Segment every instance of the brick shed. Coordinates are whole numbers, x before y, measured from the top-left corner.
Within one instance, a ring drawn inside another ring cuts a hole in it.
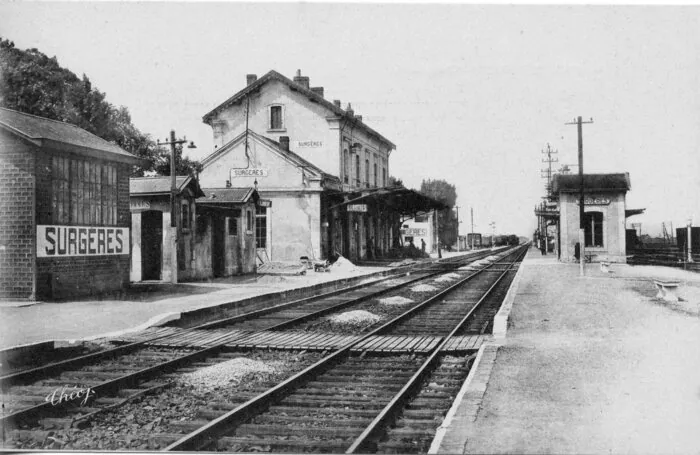
[[[0,108],[0,299],[61,299],[119,290],[129,285],[130,245],[129,175],[133,165],[139,163],[140,159],[116,146],[74,125]]]

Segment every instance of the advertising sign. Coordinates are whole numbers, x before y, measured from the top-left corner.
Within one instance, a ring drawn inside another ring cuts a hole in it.
[[[130,210],[133,211],[141,211],[150,210],[150,201],[146,200],[136,199],[131,199],[130,202]]]
[[[403,229],[401,230],[402,234],[406,235],[419,236],[426,236],[428,231],[424,228],[406,228],[408,229]]]
[[[347,211],[350,212],[367,212],[367,205],[363,204],[349,204],[347,207]]]
[[[86,256],[120,255],[129,254],[130,250],[130,241],[129,228],[118,227],[71,226],[37,225],[37,257],[63,257]]]
[[[262,207],[268,208],[271,207],[271,200],[259,199],[257,202],[257,206]]]

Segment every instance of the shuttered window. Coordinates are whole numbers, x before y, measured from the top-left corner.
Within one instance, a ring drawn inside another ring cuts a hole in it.
[[[98,162],[56,156],[52,158],[52,221],[57,224],[96,225],[117,225],[118,192],[117,187],[117,171],[114,165],[102,164]]]

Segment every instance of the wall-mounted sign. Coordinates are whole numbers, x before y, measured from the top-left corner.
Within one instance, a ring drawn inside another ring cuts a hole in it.
[[[427,230],[423,228],[408,228],[406,229],[402,229],[401,232],[403,235],[422,236],[426,236],[427,234]]]
[[[349,204],[347,207],[347,211],[350,212],[367,212],[367,205],[363,204]]]
[[[271,207],[271,200],[259,199],[257,202],[257,206],[262,207]]]
[[[611,199],[607,197],[597,197],[593,198],[589,197],[585,197],[587,198],[584,198],[584,205],[608,205],[611,203]],[[578,200],[577,203],[578,205]]]
[[[129,228],[119,227],[59,226],[51,225],[37,225],[37,257],[58,257],[116,255],[129,254],[129,247],[130,243]]]
[[[146,200],[136,200],[132,199],[130,202],[130,211],[149,210],[151,206],[151,205],[150,201]]]
[[[231,177],[264,177],[268,176],[268,170],[263,168],[250,168],[246,169],[230,169]]]
[[[296,147],[299,148],[318,148],[323,147],[323,142],[321,141],[305,140],[307,141],[296,141]]]

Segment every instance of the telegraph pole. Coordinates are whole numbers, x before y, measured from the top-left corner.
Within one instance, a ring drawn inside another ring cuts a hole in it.
[[[548,169],[542,169],[540,173],[544,173],[541,178],[546,178],[547,180],[546,186],[547,196],[551,196],[552,184],[552,163],[555,163],[559,161],[558,158],[554,158],[551,156],[559,152],[556,150],[552,150],[550,145],[551,144],[547,143],[547,150],[542,150],[541,153],[546,155],[546,158],[542,159],[542,162],[548,164]]]
[[[473,207],[469,210],[471,210],[471,232],[472,236],[471,241],[471,250],[475,249],[474,248],[474,224],[473,211]]]
[[[175,130],[170,130],[170,140],[165,142],[161,142],[157,140],[157,145],[170,145],[171,149],[170,160],[170,174],[171,178],[170,199],[171,233],[172,231],[171,240],[172,244],[171,249],[171,281],[174,285],[178,283],[178,243],[179,221],[177,206],[177,192],[175,159],[177,146],[187,143],[186,138],[180,139],[176,139]],[[192,140],[187,148],[196,148]]]
[[[459,229],[459,206],[455,206],[456,211],[456,215],[457,229],[456,228],[457,234],[457,251],[460,252],[460,248]]]
[[[579,216],[580,220],[579,227],[579,232],[580,276],[584,276],[585,246],[585,238],[584,231],[585,227],[584,220],[584,188],[583,165],[583,152],[582,125],[585,124],[593,123],[592,117],[589,121],[583,122],[581,116],[579,116],[571,123],[565,123],[568,125],[576,124],[578,131],[578,156],[579,178]]]
[[[542,150],[541,153],[546,155],[546,158],[541,161],[548,164],[548,168],[544,169],[541,169],[541,177],[547,179],[545,187],[546,191],[546,198],[547,200],[551,198],[552,184],[552,163],[559,162],[558,158],[553,158],[552,155],[557,154],[559,151],[553,150],[548,142],[547,145],[547,150]],[[544,243],[542,250],[543,255],[547,255],[548,239],[548,233],[547,220],[544,216],[540,216],[540,235],[541,239]],[[546,203],[543,203],[542,209],[546,211]]]

